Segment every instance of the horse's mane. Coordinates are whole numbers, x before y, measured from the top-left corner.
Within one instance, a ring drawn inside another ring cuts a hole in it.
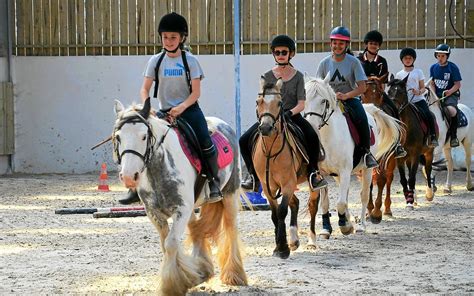
[[[306,89],[307,93],[307,94],[306,98],[309,102],[315,99],[318,94],[324,99],[328,101],[330,105],[330,106],[333,110],[337,110],[337,101],[335,93],[331,86],[323,80],[318,78],[314,78],[309,81],[306,83],[310,85],[310,87]]]

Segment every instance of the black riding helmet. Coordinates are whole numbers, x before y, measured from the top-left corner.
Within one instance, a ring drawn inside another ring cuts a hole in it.
[[[188,34],[188,25],[186,19],[182,16],[174,12],[173,12],[163,16],[159,22],[158,31],[160,35],[164,32],[176,32],[180,33],[185,36],[189,35]]]
[[[367,33],[364,38],[364,44],[366,44],[371,41],[376,42],[381,46],[383,42],[383,38],[382,34],[378,31],[376,30],[372,30]]]
[[[291,52],[293,52],[296,50],[295,41],[290,37],[286,35],[278,35],[272,40],[271,45],[271,47],[272,51],[275,47],[279,46],[283,46],[288,47]]]
[[[406,56],[412,56],[415,61],[417,57],[416,52],[413,48],[403,48],[400,53],[400,60],[401,60]]]
[[[288,63],[280,63],[275,59],[278,65],[283,66],[290,64],[290,59],[292,58],[291,53],[294,53],[296,50],[296,44],[294,40],[290,37],[286,35],[279,35],[275,37],[274,37],[271,43],[271,50],[273,51],[275,47],[281,46],[288,47],[289,50]]]
[[[182,49],[185,41],[188,34],[188,25],[186,19],[182,16],[174,12],[172,12],[163,16],[160,20],[158,27],[158,30],[160,37],[163,32],[176,32],[181,34],[184,38],[182,42],[178,45],[178,47],[173,50],[169,50],[163,49],[168,52],[175,53],[178,49]]]
[[[447,55],[447,58],[449,58],[451,51],[451,49],[449,45],[447,44],[439,44],[436,48],[434,54],[435,58],[437,58],[437,53],[443,53]]]

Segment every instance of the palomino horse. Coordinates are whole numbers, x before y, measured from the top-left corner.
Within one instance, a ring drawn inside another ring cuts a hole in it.
[[[382,197],[384,188],[386,185],[386,195],[384,201],[384,210],[383,215],[392,216],[391,205],[391,186],[394,175],[394,171],[397,166],[397,162],[394,153],[390,153],[386,159],[382,159],[378,168],[374,169],[373,174],[373,180],[370,189],[370,194],[368,206],[369,215],[372,223],[380,223],[382,216],[381,208],[382,204]],[[363,104],[373,104],[385,111],[386,106],[384,104],[383,97],[386,96],[383,87],[383,79],[376,77],[370,77],[366,84],[367,88],[362,98]],[[377,196],[374,203],[372,195],[373,184],[377,184],[378,189]],[[402,129],[401,137],[403,138],[404,129]]]
[[[289,139],[290,137],[287,123],[283,115],[282,100],[280,91],[283,83],[280,78],[275,85],[265,83],[263,77],[260,82],[260,91],[257,101],[257,114],[259,122],[259,136],[255,144],[253,156],[253,162],[258,177],[262,184],[263,191],[269,202],[272,213],[271,218],[274,224],[276,245],[273,255],[284,259],[289,258],[290,250],[296,250],[299,246],[297,215],[299,208],[299,201],[294,193],[298,184],[306,182],[307,168],[302,155]],[[319,200],[318,192],[310,192],[309,209],[311,214],[316,214]],[[285,221],[288,211],[288,205],[291,209],[290,228],[290,243],[288,247]],[[280,191],[282,197],[279,205],[277,201]],[[315,245],[313,239],[308,245]]]
[[[448,126],[447,120],[442,116],[441,103],[435,92],[431,88],[427,86],[428,91],[426,96],[428,104],[430,105],[430,110],[435,116],[439,126],[440,133],[439,138],[440,148],[442,148],[447,161],[447,178],[444,190],[445,193],[451,193],[452,189],[453,169],[453,162],[449,140],[447,136]],[[465,152],[466,176],[466,187],[469,191],[473,191],[474,187],[470,170],[471,164],[471,147],[474,135],[474,114],[470,108],[463,104],[458,104],[458,109],[462,111],[466,117],[468,125],[458,128],[458,138],[462,144]]]
[[[117,100],[115,104],[116,120],[113,134],[114,156],[121,165],[120,178],[127,188],[136,188],[146,210],[147,215],[160,234],[163,257],[160,275],[160,287],[163,295],[184,295],[188,289],[202,283],[213,276],[214,270],[210,252],[209,239],[218,242],[218,264],[220,268],[222,282],[231,285],[247,285],[247,280],[241,257],[236,220],[238,209],[238,194],[240,179],[239,157],[235,134],[229,125],[216,118],[207,118],[210,131],[218,130],[228,139],[234,152],[233,162],[219,173],[221,188],[224,198],[220,202],[202,205],[199,219],[194,213],[194,207],[202,204],[204,195],[198,193],[196,202],[194,188],[198,175],[181,148],[177,132],[168,122],[150,114],[150,103],[148,98],[139,112],[134,106],[127,109]],[[187,225],[189,232],[189,237],[193,244],[192,255],[185,254],[180,243]],[[170,228],[167,219],[171,217],[173,222]]]
[[[336,205],[339,217],[339,226],[342,233],[346,235],[352,233],[354,228],[350,220],[350,214],[348,208],[348,198],[351,174],[361,174],[361,189],[360,193],[361,203],[361,218],[356,232],[364,232],[366,228],[365,216],[369,198],[369,190],[372,174],[372,169],[367,169],[362,161],[354,167],[353,153],[355,148],[355,143],[352,137],[345,117],[341,110],[334,91],[329,84],[329,76],[324,80],[313,78],[305,75],[306,84],[305,85],[307,97],[305,111],[308,119],[315,129],[319,129],[320,140],[325,150],[325,158],[320,166],[322,172],[333,175],[339,186],[338,200]],[[363,106],[366,111],[369,123],[374,132],[375,144],[371,146],[371,151],[375,156],[377,160],[384,159],[391,153],[400,135],[400,127],[395,120],[373,105],[368,104]],[[328,195],[321,191],[321,202],[323,222],[323,228],[320,235],[324,238],[329,238],[332,231],[330,220]]]
[[[404,80],[395,79],[392,74],[388,86],[389,86],[388,93],[389,98],[393,100],[399,111],[400,120],[406,125],[406,139],[403,145],[408,154],[403,158],[398,159],[398,167],[400,175],[400,181],[402,185],[406,201],[406,208],[413,209],[416,196],[415,186],[416,182],[416,176],[421,156],[421,160],[424,167],[424,171],[426,175],[427,183],[426,192],[425,196],[428,201],[432,201],[434,197],[434,193],[431,175],[434,149],[427,146],[419,117],[416,113],[414,105],[409,102],[406,86],[407,76]],[[405,164],[408,168],[408,183],[405,174]]]

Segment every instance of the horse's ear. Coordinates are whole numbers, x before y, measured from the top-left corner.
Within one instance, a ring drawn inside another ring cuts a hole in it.
[[[408,74],[402,81],[406,84],[408,80],[408,78],[410,74]]]
[[[324,79],[324,83],[329,83],[330,79],[330,74],[329,71]]]
[[[388,74],[389,74],[387,71],[387,73],[380,77],[379,80],[379,81],[383,83],[387,82]]]
[[[280,78],[279,78],[276,83],[275,85],[279,92],[281,89],[283,84],[283,80]]]
[[[394,73],[390,74],[390,79],[389,80],[390,82],[394,80],[394,75],[392,74]]]
[[[266,83],[264,76],[261,76],[260,79],[260,92],[263,92],[264,87]]]
[[[312,78],[308,73],[308,72],[305,71],[304,74],[304,79],[305,83],[309,82],[309,81],[313,80],[313,76]]]
[[[119,100],[115,100],[114,105],[114,111],[116,115],[117,115],[125,109],[123,105]]]
[[[430,77],[425,83],[425,88],[428,88],[430,84],[431,80],[432,82],[433,77]]]
[[[150,113],[151,106],[150,102],[150,98],[148,97],[145,101],[142,109],[139,113],[143,118],[147,119]]]

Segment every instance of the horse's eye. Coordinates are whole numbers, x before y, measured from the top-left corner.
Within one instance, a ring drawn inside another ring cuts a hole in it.
[[[261,104],[263,100],[263,99],[259,97],[256,101],[256,104],[257,106]]]
[[[145,141],[147,137],[148,136],[144,135],[142,137],[142,141]]]
[[[116,135],[115,138],[118,143],[120,143],[121,140],[119,135]]]

